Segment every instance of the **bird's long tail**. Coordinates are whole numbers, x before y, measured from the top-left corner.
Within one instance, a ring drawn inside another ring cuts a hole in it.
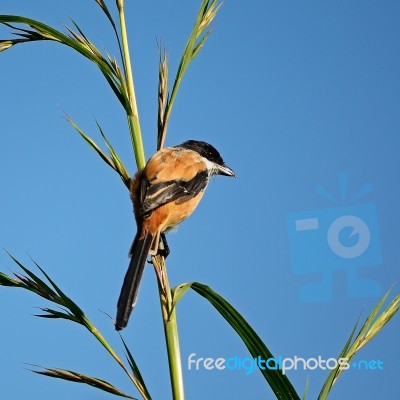
[[[116,330],[121,330],[126,327],[132,310],[136,302],[140,284],[150,247],[154,237],[148,233],[143,236],[143,238],[140,238],[141,234],[138,232],[133,242],[130,253],[131,257],[130,263],[125,277],[117,305]]]

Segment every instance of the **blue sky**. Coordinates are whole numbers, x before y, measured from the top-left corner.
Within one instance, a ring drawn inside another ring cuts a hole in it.
[[[400,51],[398,46],[400,5],[397,1],[308,1],[225,1],[215,21],[211,37],[186,74],[171,117],[167,146],[198,138],[213,143],[237,174],[237,179],[214,178],[194,215],[168,236],[172,252],[167,261],[172,285],[195,280],[210,285],[240,311],[277,357],[337,357],[362,309],[365,316],[381,295],[399,278],[398,258],[400,193],[398,188],[399,152]],[[56,44],[38,43],[19,46],[1,54],[0,141],[2,152],[0,159],[0,246],[30,266],[29,253],[84,310],[114,346],[122,352],[120,342],[104,312],[113,315],[128,260],[127,254],[135,229],[128,193],[118,177],[93,153],[62,118],[63,110],[100,143],[93,116],[99,121],[132,174],[136,172],[125,117],[111,90],[94,66],[70,50]],[[125,391],[137,394],[101,348],[79,327],[64,321],[42,320],[31,316],[48,304],[28,293],[6,288],[0,289],[2,356],[0,362],[0,381],[4,398],[112,399],[107,395],[86,387],[38,376],[28,372],[26,363],[70,369],[105,379]],[[242,342],[204,299],[191,292],[179,303],[178,314],[187,399],[273,399],[273,395],[259,372],[187,370],[187,358],[193,352],[198,357],[249,357]],[[169,52],[171,80],[200,2],[127,2],[126,11],[138,102],[147,158],[154,152],[156,135],[158,38]],[[138,303],[125,335],[154,399],[170,399],[167,363],[154,272],[147,268]],[[398,316],[358,355],[355,360],[382,360],[383,370],[348,370],[340,377],[330,399],[396,398],[399,320]],[[61,29],[71,16],[98,45],[116,55],[112,32],[94,1],[75,2],[43,0],[39,2],[2,0],[0,14],[25,15]],[[309,379],[309,399],[316,399],[327,373],[320,370],[287,372],[300,395]],[[319,221],[318,229],[301,231],[294,228],[297,220]],[[367,241],[366,250],[346,258],[339,250],[359,248],[361,241]],[[0,257],[1,271],[17,269],[4,253]],[[342,224],[335,237],[331,227],[339,217]],[[322,196],[315,192],[320,185],[332,196]],[[347,216],[356,216],[352,230]],[[0,28],[1,38],[8,37],[6,29]],[[369,183],[363,196],[353,199]]]

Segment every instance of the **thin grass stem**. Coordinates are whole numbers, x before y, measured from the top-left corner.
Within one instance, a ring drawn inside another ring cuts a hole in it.
[[[176,313],[176,307],[173,307],[172,295],[170,287],[164,258],[158,255],[152,258],[158,279],[160,301],[164,326],[164,330],[169,364],[171,387],[174,400],[185,400],[182,369],[178,331]]]
[[[132,69],[128,42],[123,0],[117,0],[117,4],[119,15],[121,31],[122,44],[124,67],[126,82],[126,90],[127,90],[130,107],[127,111],[128,123],[137,166],[139,170],[143,169],[145,165],[145,159],[144,150],[139,119],[137,103],[136,99]]]

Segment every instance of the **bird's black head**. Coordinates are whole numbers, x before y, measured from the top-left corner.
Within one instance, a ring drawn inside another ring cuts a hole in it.
[[[211,145],[203,141],[189,140],[178,146],[179,147],[186,148],[197,152],[203,157],[207,158],[210,161],[221,165],[225,164],[219,152]]]
[[[226,166],[219,152],[210,144],[203,141],[189,140],[176,147],[182,147],[191,150],[195,151],[210,162],[215,165],[213,173],[230,176],[235,176],[235,173],[230,168]]]

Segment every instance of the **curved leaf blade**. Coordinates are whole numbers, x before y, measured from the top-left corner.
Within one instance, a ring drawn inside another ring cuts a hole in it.
[[[209,301],[215,308],[235,330],[242,339],[244,343],[254,358],[260,357],[265,360],[270,358],[274,358],[272,354],[258,335],[235,308],[223,298],[208,286],[197,282],[190,283],[178,286],[186,293],[188,286]],[[283,400],[301,400],[286,375],[283,375],[281,371],[266,368],[260,370],[266,380],[278,399]]]
[[[96,378],[76,372],[69,370],[60,369],[52,368],[47,368],[43,367],[43,370],[32,370],[34,373],[55,378],[73,382],[86,384],[106,392],[111,393],[118,396],[131,399],[135,399],[135,398],[121,391],[106,381],[101,379]]]
[[[134,377],[135,377],[137,385],[138,388],[139,386],[142,390],[140,391],[144,396],[145,399],[151,399],[151,397],[146,386],[142,376],[138,367],[128,347],[121,334],[120,333],[120,338],[122,342],[126,352],[126,357]]]
[[[114,73],[113,68],[101,54],[83,40],[79,40],[75,35],[69,36],[39,21],[29,18],[13,15],[0,15],[0,23],[10,27],[15,30],[16,35],[25,39],[4,40],[0,40],[0,51],[7,50],[15,44],[32,41],[48,40],[58,42],[67,46],[75,50],[96,64],[106,79],[121,103],[127,111],[130,110],[130,105],[124,84],[120,80]],[[31,30],[19,28],[11,25],[12,24],[23,24],[29,26]]]

